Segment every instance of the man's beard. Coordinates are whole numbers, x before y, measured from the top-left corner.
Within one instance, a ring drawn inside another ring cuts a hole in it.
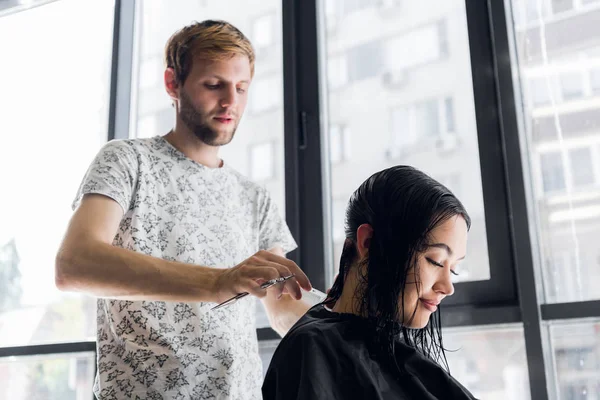
[[[232,140],[237,128],[237,123],[232,129],[229,136],[221,139],[219,136],[219,132],[210,127],[206,121],[206,116],[194,107],[188,95],[182,90],[180,93],[180,116],[183,123],[194,133],[196,137],[204,143],[210,146],[220,146],[228,144]]]

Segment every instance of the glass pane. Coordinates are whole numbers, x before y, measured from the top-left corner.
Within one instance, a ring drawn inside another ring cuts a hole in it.
[[[593,95],[600,95],[600,69],[594,69],[590,71],[590,81],[591,91]]]
[[[490,276],[474,107],[465,4],[463,0],[423,2],[369,1],[356,3],[341,1],[320,1],[321,10],[326,18],[320,32],[325,58],[321,60],[327,73],[323,83],[323,90],[328,90],[326,109],[329,125],[324,134],[330,137],[329,146],[338,146],[336,127],[344,126],[343,132],[359,150],[345,155],[344,163],[338,162],[340,149],[332,148],[327,152],[331,166],[331,209],[329,213],[333,235],[333,255],[327,275],[330,282],[337,270],[343,239],[343,214],[349,195],[372,173],[390,166],[400,164],[412,165],[449,184],[451,190],[460,190],[460,196],[473,220],[469,246],[468,263],[464,264],[458,280],[472,281],[487,280]]]
[[[281,22],[281,1],[271,0],[266,1],[252,0],[179,2],[175,4],[166,0],[156,0],[151,5],[139,1],[138,22],[140,29],[138,59],[133,62],[138,76],[136,87],[137,93],[137,103],[132,106],[132,114],[136,127],[131,133],[130,137],[149,137],[166,134],[174,126],[175,112],[165,91],[163,82],[164,60],[164,48],[167,41],[174,32],[195,20],[222,19],[232,23],[250,39],[256,51],[255,74],[248,93],[249,99],[246,110],[232,142],[220,149],[220,156],[232,167],[265,187],[270,193],[282,216],[285,216],[285,205],[283,113],[283,80]],[[257,327],[269,326],[263,307],[259,307]]]
[[[593,184],[595,183],[594,167],[592,157],[592,149],[587,147],[585,148],[577,148],[569,151],[569,156],[571,164],[572,177],[574,186],[583,186]]]
[[[554,14],[559,14],[559,13],[571,10],[573,7],[573,0],[553,0],[551,1],[552,5],[552,9]]]
[[[589,320],[564,323],[552,323],[550,327],[551,343],[554,359],[558,392],[561,400],[581,400],[600,399],[600,320]]]
[[[0,53],[8,55],[0,65],[0,99],[2,143],[0,147],[0,180],[3,194],[13,194],[0,196],[0,347],[59,341],[81,341],[94,336],[95,320],[95,303],[92,298],[59,292],[54,286],[54,265],[57,250],[72,213],[71,204],[83,174],[101,145],[106,141],[114,7],[114,1],[94,1],[62,0],[0,18],[0,38],[11,38],[0,42]]]
[[[554,152],[541,155],[541,164],[542,176],[544,192],[560,191],[565,189],[565,180],[562,156],[560,152]]]
[[[0,398],[4,399],[19,400],[44,399],[78,400],[91,398],[95,367],[95,353],[79,353],[77,354],[41,356],[15,357],[0,358]]]
[[[600,104],[598,98],[600,83],[600,50],[597,40],[600,36],[597,6],[584,6],[578,1],[552,1],[553,10],[570,10],[560,15],[560,24],[553,16],[543,15],[540,20],[544,27],[513,24],[514,52],[514,71],[519,72],[515,83],[523,99],[516,102],[524,104],[521,136],[525,138],[524,155],[531,176],[534,219],[531,225],[537,229],[537,241],[540,245],[545,302],[565,302],[600,299],[600,247],[597,239],[600,235],[600,193],[597,188],[600,177]],[[526,9],[531,2],[541,4],[535,0],[505,0],[514,11]]]
[[[530,85],[531,97],[533,104],[537,106],[541,106],[547,104],[551,102],[551,87],[552,83],[551,79],[543,78],[535,78],[530,81]]]
[[[274,178],[274,148],[272,143],[262,143],[260,144],[254,144],[250,147],[251,157],[250,177],[257,182]]]
[[[263,341],[259,341],[259,353],[261,358],[263,369],[263,377],[265,376],[272,358],[275,351],[280,341],[281,340],[265,340]]]
[[[444,346],[451,351],[446,352],[451,374],[460,382],[472,392],[475,397],[488,400],[498,399],[525,400],[530,398],[528,373],[523,332],[522,327],[508,326],[500,326],[485,328],[453,328],[444,330]]]
[[[582,75],[575,73],[568,73],[560,76],[560,80],[562,96],[565,101],[577,98],[583,96],[583,88]]]

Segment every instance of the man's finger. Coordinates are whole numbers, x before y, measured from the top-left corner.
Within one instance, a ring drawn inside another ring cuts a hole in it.
[[[306,274],[294,263],[294,266],[290,268],[290,271],[295,274],[295,278],[298,283],[304,290],[309,291],[313,288]]]
[[[253,267],[245,269],[243,273],[244,277],[249,277],[255,280],[258,279],[262,279],[265,281],[278,278],[281,276],[279,271],[277,268],[268,266],[253,266]]]
[[[304,272],[295,262],[291,260],[274,253],[270,251],[258,252],[262,256],[267,260],[278,264],[286,267],[290,272],[294,274],[296,279],[301,287],[306,291],[310,291],[312,288],[310,281]]]
[[[279,263],[265,260],[262,264],[264,264],[260,266],[272,268],[278,271],[278,276],[275,277],[277,278],[287,276],[288,276],[294,273],[294,272],[289,269],[284,265],[280,264]]]
[[[245,290],[250,294],[256,297],[261,298],[265,297],[267,293],[267,291],[260,286],[257,282],[251,279],[245,279],[243,282],[244,286],[248,289]]]
[[[300,287],[298,282],[294,280],[289,280],[285,282],[285,287],[287,291],[293,298],[297,300],[301,299],[302,295]]]

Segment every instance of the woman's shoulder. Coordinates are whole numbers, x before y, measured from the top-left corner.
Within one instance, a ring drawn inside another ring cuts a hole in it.
[[[323,305],[319,304],[311,308],[289,331],[284,337],[280,343],[279,347],[322,348],[329,352],[334,346],[338,348],[350,343],[354,346],[361,344],[368,335],[366,335],[366,320],[355,315],[337,313],[330,310]]]

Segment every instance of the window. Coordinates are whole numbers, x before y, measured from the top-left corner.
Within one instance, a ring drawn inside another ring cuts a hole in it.
[[[391,71],[409,68],[435,61],[448,54],[448,45],[447,25],[445,21],[432,23],[420,28],[393,37],[387,41],[385,52],[385,61],[387,68]]]
[[[571,173],[574,186],[583,186],[595,183],[594,166],[592,160],[591,148],[579,148],[568,151],[571,164]]]
[[[254,46],[258,51],[273,46],[275,43],[276,23],[275,18],[276,18],[275,14],[268,14],[259,17],[254,20],[252,24],[252,34],[251,39]]]
[[[379,74],[382,68],[383,50],[380,42],[372,42],[352,48],[348,52],[348,67],[350,80],[357,81],[373,77]]]
[[[0,198],[0,347],[90,340],[95,334],[95,302],[92,297],[59,292],[54,285],[54,268],[56,253],[72,213],[71,205],[85,170],[107,137],[114,2],[80,2],[76,0],[63,0],[0,17],[0,37],[12,40],[0,40],[0,53],[11,55],[16,63],[0,62],[0,99],[2,143],[0,147],[0,179],[3,194]],[[80,84],[86,87],[75,95],[66,87]],[[4,360],[0,367],[16,374],[19,367],[9,367]],[[9,376],[0,378],[2,382],[10,381]],[[43,34],[33,33],[33,25]],[[34,94],[23,88],[36,88]],[[0,398],[16,398],[2,395],[0,391]],[[57,372],[66,383],[66,377]]]
[[[263,368],[263,377],[265,376],[272,358],[277,347],[280,341],[281,340],[264,340],[259,342],[259,350]]]
[[[159,135],[164,135],[170,131],[173,127],[175,122],[175,112],[174,108],[170,107],[139,118],[137,122],[136,133],[136,137],[141,138],[147,138]]]
[[[419,138],[439,136],[440,130],[438,100],[429,100],[424,102],[417,104],[415,108],[415,119],[417,135]]]
[[[516,24],[520,27],[529,23],[534,23],[539,21],[541,16],[547,16],[547,7],[548,3],[546,1],[530,0],[522,0],[524,1],[515,2],[512,8]]]
[[[338,241],[343,241],[345,238],[344,226],[345,224],[345,214],[346,208],[348,204],[348,199],[334,199],[332,203],[332,217],[333,234],[334,240]]]
[[[482,399],[530,399],[527,364],[525,352],[525,344],[522,327],[513,325],[473,328],[449,328],[443,330],[445,348],[451,374],[472,392],[475,397]]]
[[[251,111],[256,114],[279,107],[281,103],[281,91],[280,93],[281,78],[278,77],[262,78],[255,77],[249,90],[249,96],[250,100],[248,105]]]
[[[250,149],[251,156],[250,157],[251,162],[250,167],[250,177],[255,181],[264,181],[273,178],[274,170],[274,147],[273,143],[269,142],[270,143],[253,144]]]
[[[558,14],[573,9],[573,0],[551,0],[552,8],[554,14]]]
[[[330,274],[329,279],[333,280],[338,270],[339,262],[343,248],[343,244],[346,238],[345,231],[345,216],[346,208],[348,204],[349,198],[332,198],[331,210],[332,236],[334,242],[333,253],[335,262],[331,271],[327,272]]]
[[[600,253],[595,240],[600,234],[600,199],[597,194],[597,144],[600,138],[600,132],[596,127],[595,116],[598,112],[598,107],[592,99],[563,104],[549,105],[548,94],[541,83],[533,85],[523,87],[523,97],[547,101],[543,117],[553,123],[536,128],[551,131],[553,135],[540,135],[535,132],[539,110],[535,110],[536,101],[523,109],[523,136],[533,168],[531,172],[533,177],[541,177],[541,184],[535,185],[533,191],[536,202],[531,204],[535,221],[531,226],[536,228],[534,241],[540,242],[539,259],[545,261],[541,267],[544,291],[544,302],[552,306],[556,303],[575,302],[600,299],[600,293],[597,289],[600,284]],[[579,35],[587,26],[594,27],[590,32],[597,32],[596,25],[586,22],[592,20],[596,7],[579,8],[579,14],[571,13],[557,24],[547,24],[545,32],[537,32],[535,41],[526,27],[515,27],[515,63],[513,69],[521,78],[532,75],[550,77],[562,71],[558,77],[563,98],[574,98],[585,95],[584,83],[587,79],[579,71],[589,67],[591,92],[598,94],[598,45],[588,40],[591,34]],[[579,5],[579,1],[552,1],[553,10],[567,10]],[[523,7],[524,0],[511,0],[513,8]],[[574,378],[570,390],[578,390],[579,384]],[[568,311],[574,312],[580,307],[574,304]],[[556,128],[561,128],[562,135],[554,134]],[[554,41],[550,37],[560,37],[561,43]],[[539,171],[534,168],[539,157]],[[578,122],[570,127],[570,120]],[[567,397],[567,390],[560,395]],[[567,191],[567,182],[571,190]]]
[[[548,80],[550,78],[535,78],[530,81],[530,89],[532,101],[534,106],[541,106],[550,103],[551,99],[549,86],[550,84]]]
[[[561,154],[558,152],[541,154],[541,169],[543,189],[545,193],[556,191],[564,190],[566,186],[562,158]]]
[[[348,15],[374,6],[375,2],[371,0],[338,0],[341,7],[343,11],[343,15]]]
[[[327,65],[327,74],[329,89],[334,90],[342,87],[347,84],[348,80],[348,68],[347,64],[346,57],[342,55],[338,56],[333,56],[328,60]]]
[[[412,121],[413,119],[412,107],[403,106],[392,109],[391,119],[392,143],[393,147],[402,150],[416,143],[417,139],[416,130],[412,128],[414,124]]]
[[[163,76],[164,68],[163,62],[161,57],[154,57],[149,59],[142,61],[139,66],[139,85],[140,89],[154,88],[158,87],[162,89],[163,81]]]
[[[431,149],[433,144],[441,149],[440,142],[431,143],[431,139],[439,139],[446,135],[453,134],[455,130],[454,121],[454,107],[452,98],[449,97],[441,99],[430,99],[407,106],[401,106],[392,109],[391,116],[392,146],[399,151],[407,151],[413,146],[420,143]]]
[[[562,97],[565,101],[578,98],[583,96],[583,87],[582,76],[578,73],[568,73],[560,76],[560,81]]]
[[[338,265],[343,238],[340,217],[341,207],[336,199],[347,199],[360,183],[374,172],[396,164],[409,164],[421,169],[439,179],[455,172],[465,184],[461,189],[461,196],[476,221],[478,232],[476,251],[469,255],[469,271],[463,271],[468,281],[489,279],[489,269],[481,182],[471,177],[473,172],[480,170],[475,119],[465,2],[455,0],[444,3],[444,9],[428,16],[427,9],[439,7],[437,2],[426,2],[417,7],[402,7],[403,12],[392,19],[385,16],[381,3],[373,3],[378,12],[369,15],[369,25],[348,31],[345,36],[328,34],[327,28],[320,31],[327,55],[320,62],[327,66],[329,82],[323,82],[323,90],[330,89],[324,107],[330,115],[329,119],[345,127],[353,143],[360,143],[360,151],[350,159],[331,168],[331,208],[330,215],[334,236],[328,245],[334,258],[327,263],[333,269],[325,273],[331,278]],[[382,90],[381,80],[386,73],[411,67],[410,84],[397,91]],[[339,54],[347,55],[349,81],[345,84],[343,92],[334,90],[340,84],[332,71],[340,71]],[[457,151],[445,152],[441,159],[439,151],[448,147],[446,141],[440,139],[452,136],[460,123],[461,129],[461,141],[451,143]],[[353,44],[361,40],[365,31],[369,31],[369,42],[358,46]],[[456,49],[456,57],[443,57],[448,48]],[[361,80],[378,77],[377,84],[365,84]],[[338,137],[332,125],[326,135]],[[389,112],[382,114],[382,107],[391,104]],[[350,17],[342,17],[337,23],[350,22]],[[338,149],[328,149],[331,155],[338,154]],[[332,139],[329,146],[336,146],[339,141]],[[405,26],[415,26],[415,21],[420,22],[408,32]],[[328,161],[333,164],[338,157],[334,156]],[[352,101],[348,101],[347,93],[352,93]]]
[[[336,164],[346,160],[350,157],[350,142],[349,144],[350,137],[349,133],[345,127],[341,125],[332,125],[329,130],[330,136],[330,160],[332,164]]]
[[[68,355],[28,356],[20,357],[0,358],[0,378],[3,383],[0,387],[0,398],[5,399],[23,400],[32,399],[62,399],[66,400],[87,399],[91,397],[96,359],[95,353],[77,353]]]
[[[444,102],[445,112],[445,122],[446,132],[451,133],[455,132],[454,113],[454,106],[453,99],[449,97],[447,98],[446,98]]]
[[[592,94],[596,95],[600,95],[600,70],[599,68],[595,68],[590,71],[590,83]]]
[[[551,344],[557,376],[559,395],[566,399],[587,399],[600,398],[600,320],[587,319],[589,320],[578,320],[571,322],[553,322],[550,327]]]

